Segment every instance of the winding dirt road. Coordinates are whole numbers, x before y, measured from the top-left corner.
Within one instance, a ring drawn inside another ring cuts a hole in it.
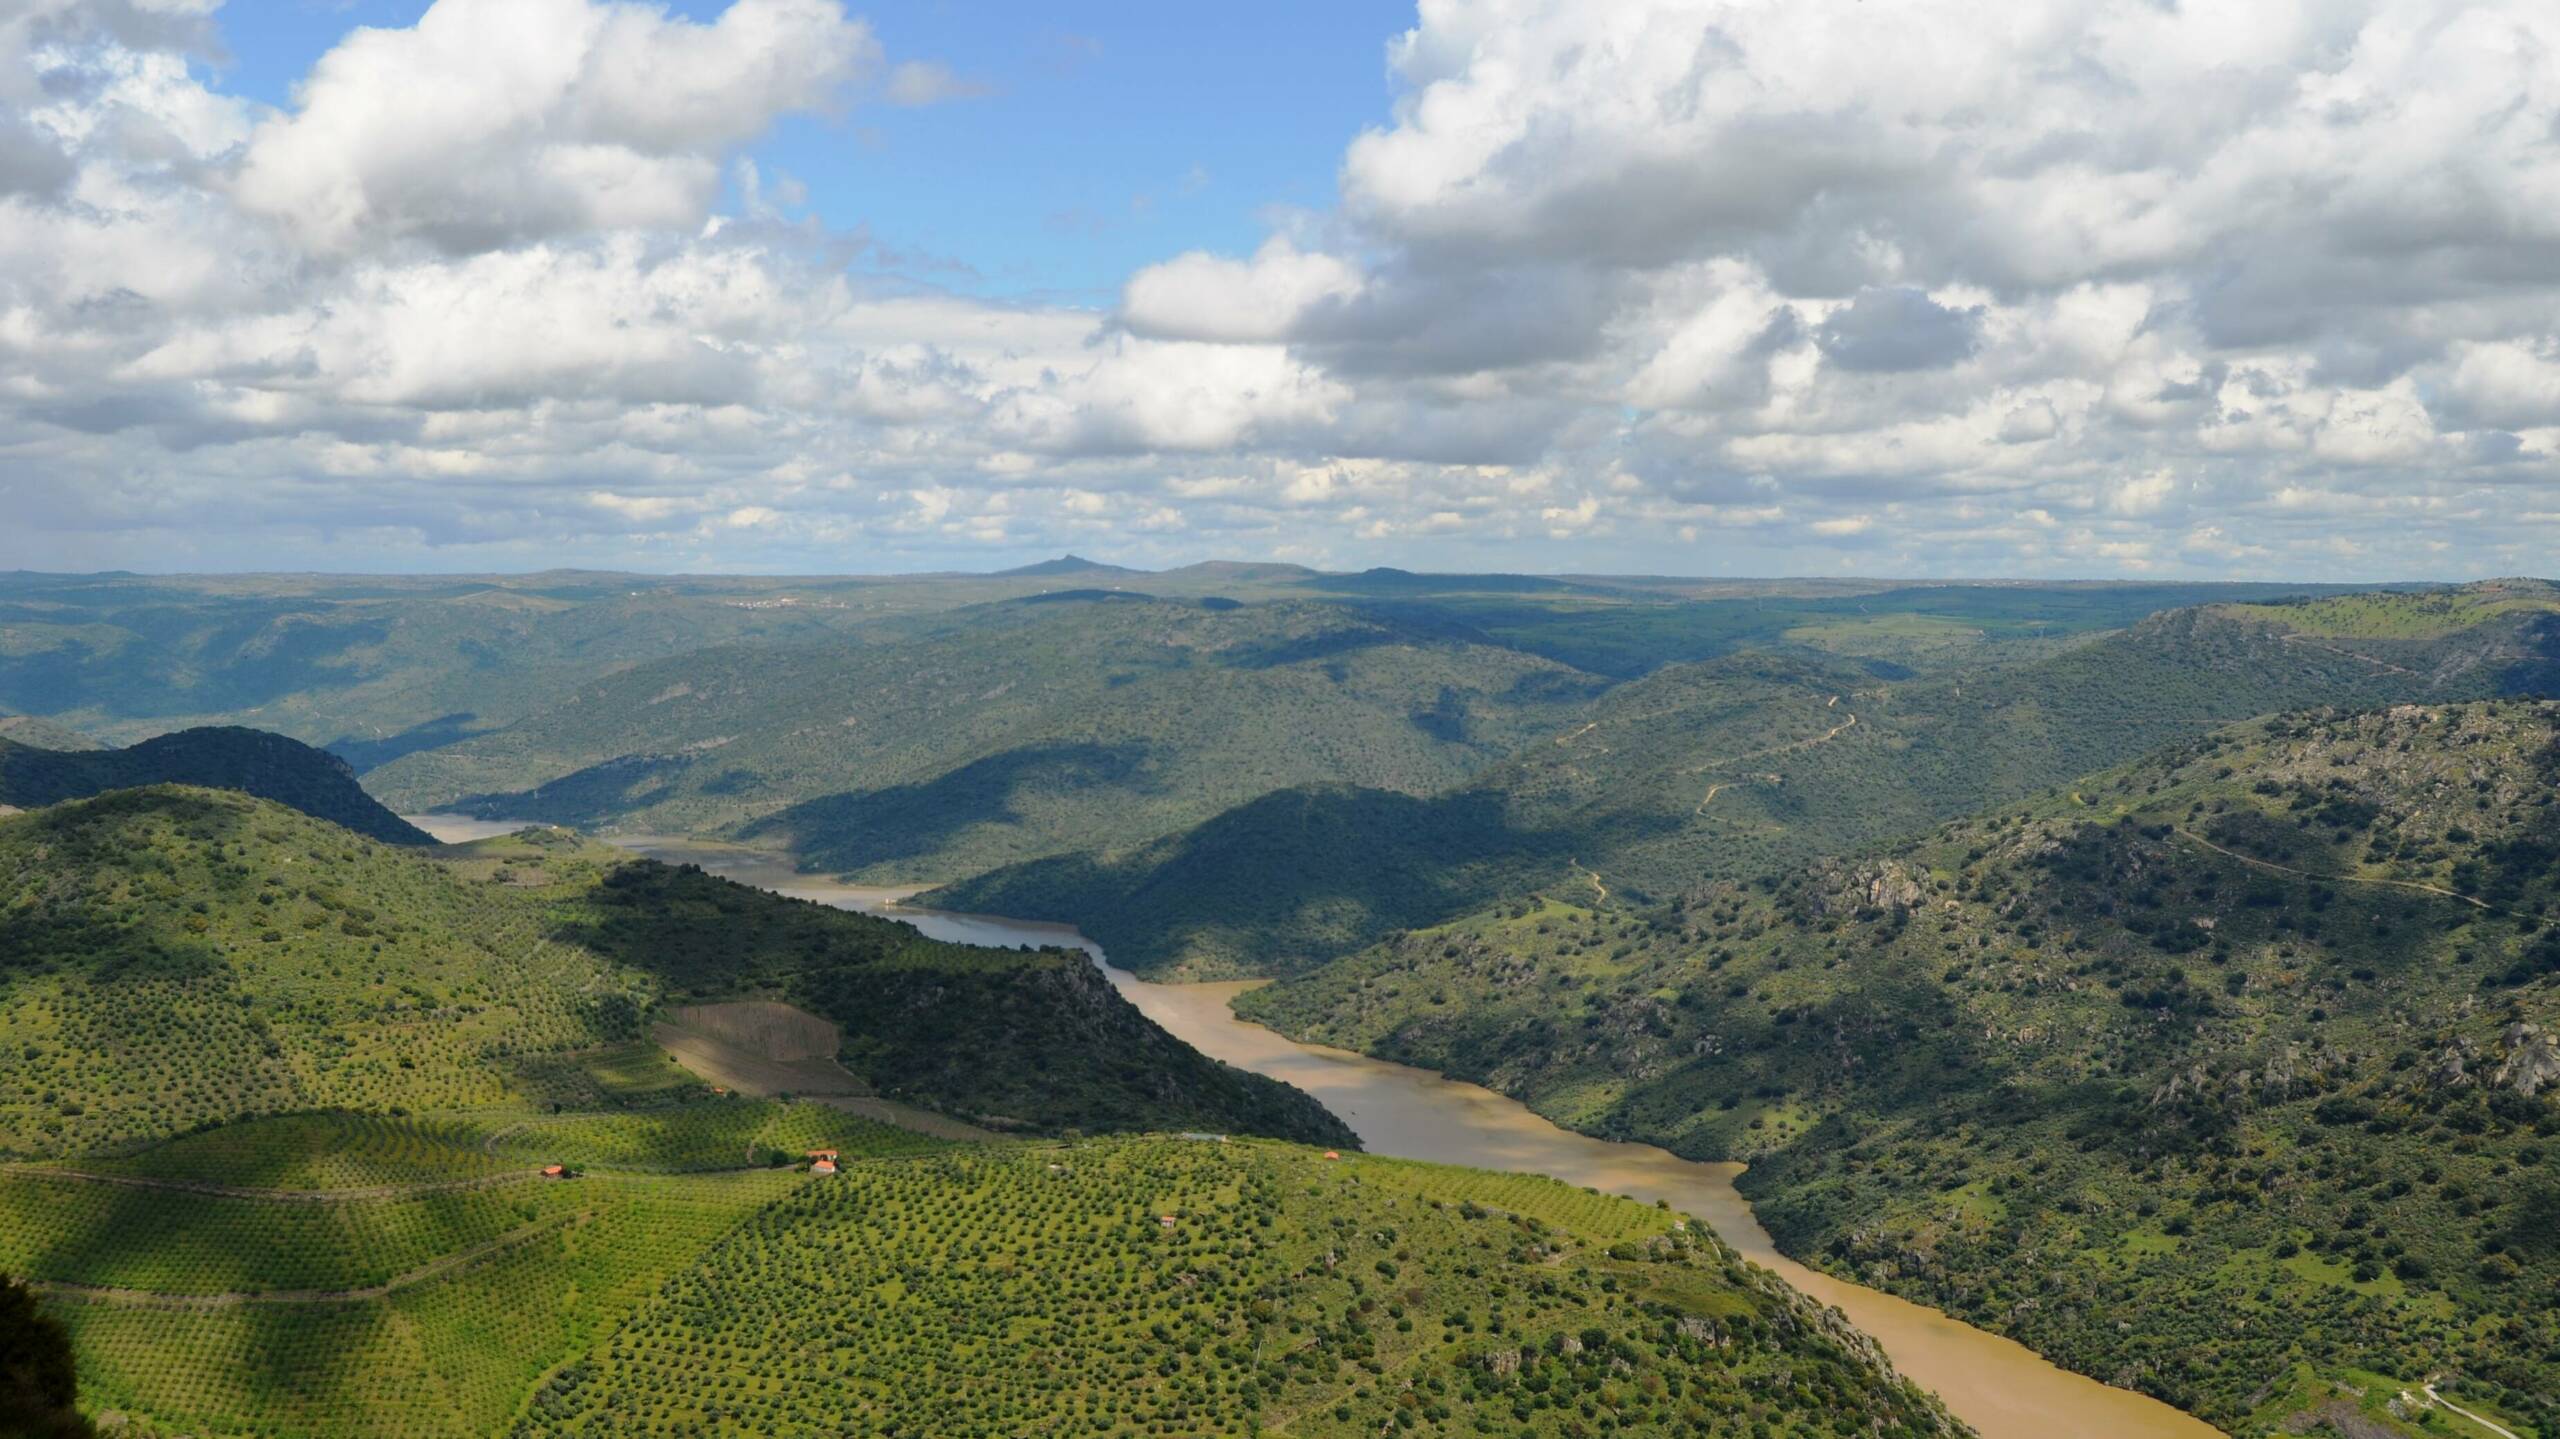
[[[2519,1434],[2445,1398],[2430,1384],[2421,1387],[2428,1400],[2456,1414],[2505,1439],[2523,1439]]]
[[[1801,752],[1831,742],[1859,723],[1856,713],[1850,713],[1844,721],[1817,736],[1728,757],[1707,761],[1690,767],[1684,772],[1695,774],[1780,754]],[[1748,783],[1778,783],[1782,778],[1774,773],[1712,784],[1693,811],[1693,815],[1703,813],[1722,790]],[[1828,709],[1838,706],[1840,696],[1834,694],[1823,706]]]
[[[2178,835],[2207,850],[2255,868],[2325,883],[2359,884],[2419,892],[2464,903],[2482,911],[2504,915],[2510,912],[2459,892],[2421,882],[2312,872],[2239,853],[2218,845],[2182,827],[2175,830]]]

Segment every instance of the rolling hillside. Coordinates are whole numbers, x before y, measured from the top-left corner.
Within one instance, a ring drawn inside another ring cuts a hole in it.
[[[2253,1434],[2362,1374],[2412,1386],[2441,1370],[2467,1376],[2469,1402],[2549,1430],[2560,1373],[2560,831],[2560,704],[2506,701],[2320,713],[2247,723],[1889,851],[1749,884],[1702,883],[1663,907],[1596,908],[1572,885],[1405,935],[1244,1000],[1245,1013],[1286,1031],[1480,1079],[1579,1129],[1752,1162],[1742,1185],[1788,1252],[2009,1333],[2055,1360],[2156,1394]]]
[[[2387,612],[2451,609],[2456,622],[2394,635],[2340,635],[2294,627],[2296,607],[2214,606],[2161,614],[2122,633],[2032,663],[1886,683],[1844,661],[1752,653],[1664,670],[1611,691],[1579,718],[1457,788],[1420,800],[1337,787],[1281,792],[1145,845],[1016,866],[937,890],[929,902],[949,908],[1074,922],[1132,969],[1193,975],[1293,972],[1401,929],[1441,922],[1475,905],[1535,888],[1635,903],[1668,898],[1702,882],[1771,873],[2017,797],[2245,717],[2295,708],[2547,692],[2560,676],[2560,591],[2520,581],[2442,596],[2378,595],[2358,603]]]
[[[1329,604],[1202,605],[1071,592],[972,612],[932,636],[903,643],[817,649],[719,649],[637,668],[588,686],[503,732],[396,761],[368,777],[370,787],[407,811],[445,809],[645,832],[716,832],[789,849],[810,866],[883,882],[938,879],[1060,851],[1149,839],[1270,791],[1309,782],[1349,782],[1410,794],[1446,788],[1544,732],[1602,686],[1592,677],[1452,631],[1377,621]]]
[[[322,1108],[381,1113],[594,1099],[599,1083],[576,1056],[641,1040],[658,1005],[671,1000],[791,997],[842,1025],[845,1066],[866,1087],[961,1116],[995,1116],[1029,1130],[1214,1126],[1343,1144],[1348,1132],[1305,1095],[1209,1061],[1165,1035],[1097,979],[1080,954],[995,951],[923,940],[911,927],[804,904],[554,836],[426,853],[385,846],[270,803],[221,790],[127,789],[0,820],[0,1042],[15,1059],[17,1081],[0,1092],[0,1151],[22,1156],[93,1152],[250,1115]]]
[[[94,796],[110,790],[167,784],[229,789],[269,799],[378,841],[411,845],[430,844],[431,838],[381,805],[358,784],[349,766],[337,757],[279,735],[244,728],[204,728],[160,736],[123,749],[66,750],[0,738],[0,803],[24,810]]]
[[[1678,1432],[1722,1436],[1848,1431],[1888,1439],[1964,1435],[1935,1402],[1890,1375],[1865,1339],[1673,1214],[1542,1180],[1319,1152],[1266,1141],[1206,1143],[1159,1137],[998,1146],[889,1143],[803,1104],[761,1114],[768,1135],[836,1151],[841,1172],[749,1164],[736,1148],[704,1167],[669,1169],[620,1157],[653,1152],[653,1113],[354,1124],[292,1117],[231,1126],[135,1155],[134,1175],[90,1166],[0,1172],[0,1262],[34,1270],[37,1296],[68,1331],[85,1405],[140,1433],[418,1436],[674,1433],[1011,1434],[1062,1422],[1092,1435],[1466,1433]],[[358,1175],[389,1168],[417,1178],[389,1190],[334,1181],[290,1189],[189,1193],[184,1175],[254,1171],[318,1140]],[[575,1179],[485,1169],[482,1148],[529,1124],[544,1155],[580,1155]],[[99,1241],[139,1226],[156,1236],[150,1250]]]

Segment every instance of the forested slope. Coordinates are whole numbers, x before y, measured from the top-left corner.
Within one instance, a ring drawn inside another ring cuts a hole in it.
[[[2560,665],[2560,592],[2519,581],[2437,597],[2378,595],[2360,603],[2386,614],[2403,605],[2442,618],[2382,636],[2297,629],[2298,607],[2208,607],[2160,614],[2119,635],[2029,664],[1889,684],[1846,662],[1752,653],[1667,669],[1612,690],[1578,718],[1458,788],[1418,801],[1335,786],[1279,793],[1145,845],[1020,865],[938,890],[930,901],[950,908],[1074,922],[1132,969],[1204,974],[1293,972],[1397,929],[1441,922],[1476,904],[1537,887],[1636,901],[1665,898],[1703,881],[1773,872],[2024,795],[2238,719],[2287,709],[2548,691]]]
[[[1284,1030],[1485,1081],[1578,1128],[1753,1163],[1742,1184],[1788,1251],[2010,1333],[2057,1361],[2159,1394],[2227,1427],[2278,1423],[2312,1377],[2467,1375],[2475,1398],[2547,1428],[2560,1367],[2560,705],[2510,701],[2330,712],[2249,723],[1889,851],[1746,885],[1704,882],[1662,907],[1594,909],[1570,886],[1391,941],[1245,999],[1244,1012]]]
[[[1278,788],[1335,780],[1410,794],[1440,790],[1520,747],[1600,689],[1601,681],[1556,663],[1475,641],[1453,628],[1380,621],[1331,604],[1180,604],[1084,591],[982,608],[907,643],[712,650],[637,668],[585,686],[505,731],[391,763],[367,778],[374,790],[411,812],[439,808],[646,832],[717,832],[789,849],[809,865],[880,881],[942,879],[1022,858],[1151,838]]]

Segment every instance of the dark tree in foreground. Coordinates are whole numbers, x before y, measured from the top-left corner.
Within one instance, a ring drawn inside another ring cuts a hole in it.
[[[95,1432],[75,1411],[76,1379],[69,1341],[61,1325],[41,1311],[34,1291],[14,1280],[0,1276],[0,1439],[67,1439]]]

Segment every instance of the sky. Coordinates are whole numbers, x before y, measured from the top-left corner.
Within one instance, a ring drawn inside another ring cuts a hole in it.
[[[2551,574],[2560,545],[2560,9],[2542,0],[2011,0],[1439,0],[1250,6],[919,1],[873,13],[833,0],[0,0],[0,569],[877,572],[1005,566],[1070,551],[1143,567],[1231,557],[1324,565],[1670,574],[2365,579]]]

